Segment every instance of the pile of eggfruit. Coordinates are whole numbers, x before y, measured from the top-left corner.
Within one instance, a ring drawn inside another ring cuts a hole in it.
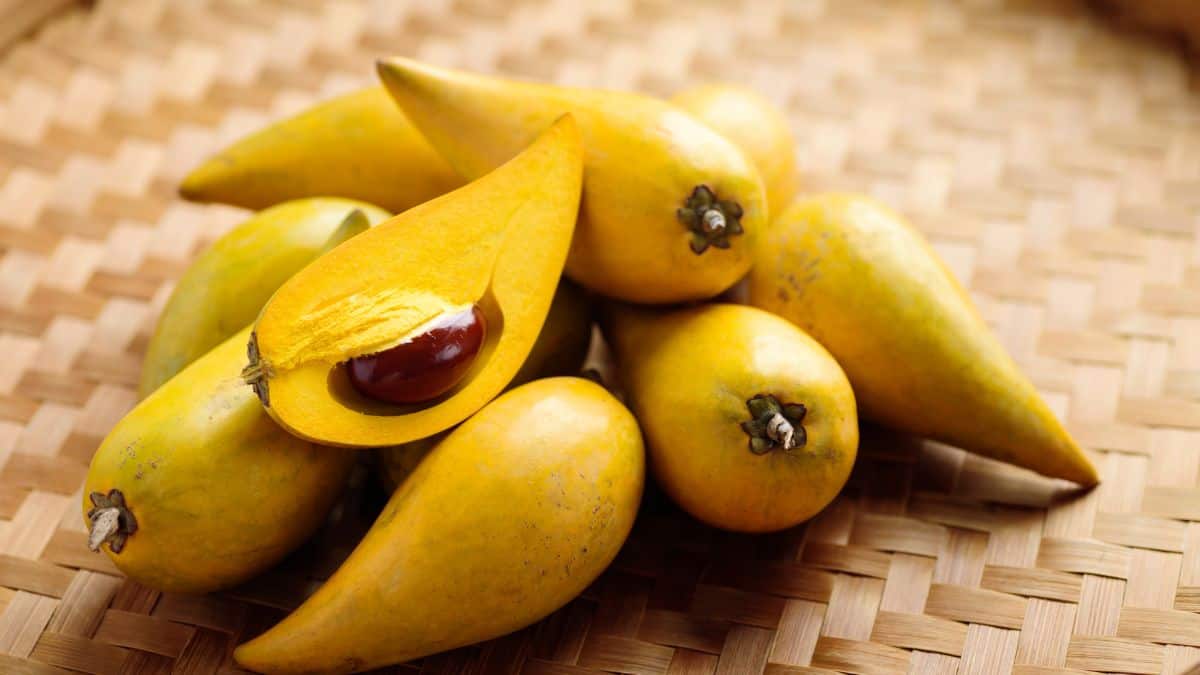
[[[634,525],[647,463],[662,490],[692,516],[712,526],[746,533],[784,530],[814,516],[838,494],[850,475],[859,442],[859,416],[900,433],[930,438],[1085,486],[1098,482],[1096,471],[995,338],[960,286],[914,228],[870,198],[847,194],[796,195],[794,144],[785,118],[762,97],[735,86],[704,86],[666,101],[642,95],[503,80],[392,58],[378,64],[383,85],[332,100],[234,143],[184,179],[183,196],[262,210],[215,242],[180,279],[162,313],[145,360],[139,403],[112,431],[91,462],[84,505],[92,550],[104,549],[128,576],[155,589],[200,593],[241,584],[281,560],[324,522],[365,447],[392,497],[356,549],[324,585],[279,624],[235,650],[240,666],[265,672],[348,672],[397,663],[511,632],[544,617],[577,596],[611,563]],[[611,351],[611,369],[580,377],[584,357]]]

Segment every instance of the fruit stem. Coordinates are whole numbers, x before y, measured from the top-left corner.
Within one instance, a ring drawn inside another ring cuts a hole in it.
[[[711,209],[704,211],[702,218],[704,228],[707,233],[717,233],[725,229],[726,225],[726,221],[723,213],[717,209]]]
[[[270,366],[266,361],[261,359],[257,344],[256,333],[252,331],[247,346],[248,364],[241,370],[241,377],[244,382],[252,387],[256,395],[264,406],[269,406],[269,393],[267,381],[271,374]]]
[[[109,541],[119,530],[119,524],[120,510],[114,507],[94,509],[89,525],[88,548],[94,552],[98,551],[102,543]]]
[[[772,440],[781,445],[784,450],[789,450],[795,447],[795,436],[793,427],[781,413],[775,413],[768,422],[766,432],[768,437]]]
[[[677,218],[691,231],[690,249],[697,255],[701,254],[711,246],[722,249],[730,248],[731,244],[728,237],[743,234],[744,230],[739,222],[744,210],[736,201],[722,200],[706,185],[700,185],[695,187],[681,208],[677,209]]]
[[[807,432],[801,424],[807,413],[807,409],[803,404],[783,403],[772,394],[759,394],[745,402],[750,414],[750,419],[741,423],[741,428],[749,437],[749,450],[755,454],[764,454],[775,449],[789,451],[804,446],[807,441]]]
[[[137,521],[125,504],[124,497],[120,491],[114,488],[107,493],[93,492],[89,495],[93,508],[88,511],[88,548],[94,552],[98,552],[103,544],[108,543],[110,550],[114,553],[119,553],[123,550],[127,537],[137,531]]]

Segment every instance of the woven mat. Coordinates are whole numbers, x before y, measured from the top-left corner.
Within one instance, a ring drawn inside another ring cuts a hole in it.
[[[756,87],[786,107],[798,136],[797,154],[808,188],[867,190],[912,215],[971,291],[1002,339],[1099,464],[1105,483],[1087,495],[948,448],[872,434],[846,493],[809,525],[775,536],[737,537],[698,526],[651,491],[634,536],[615,565],[585,595],[541,624],[504,639],[396,668],[395,672],[655,673],[1044,673],[1073,671],[1182,672],[1200,660],[1200,99],[1183,60],[1168,43],[1111,26],[1075,3],[753,0],[753,10],[720,2],[530,0],[343,3],[129,0],[73,10],[0,59],[0,673],[233,673],[231,647],[279,618],[337,565],[383,499],[362,474],[332,526],[280,569],[236,592],[206,597],[161,594],[122,579],[105,556],[85,551],[79,490],[91,452],[132,403],[138,365],[156,313],[189,259],[245,215],[234,209],[186,204],[173,197],[175,182],[199,159],[250,129],[370,80],[373,57],[397,52],[448,65],[664,94],[701,80],[730,79]]]

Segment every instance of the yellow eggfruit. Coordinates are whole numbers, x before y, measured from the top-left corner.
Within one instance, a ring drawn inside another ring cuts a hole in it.
[[[766,221],[766,196],[757,170],[734,144],[676,106],[659,99],[623,92],[570,88],[506,80],[433,67],[397,57],[378,64],[383,83],[413,123],[462,175],[474,178],[499,165],[526,144],[559,115],[570,112],[577,118],[585,147],[585,169],[581,212],[565,270],[570,278],[603,295],[639,303],[666,303],[714,297],[734,284],[749,268],[751,244]]]
[[[200,593],[231,587],[260,573],[287,555],[320,525],[339,494],[356,457],[355,452],[318,447],[289,434],[269,419],[252,391],[240,378],[248,327],[190,365],[142,401],[116,425],[94,455],[85,483],[83,507],[94,551],[104,547],[117,567],[133,580],[158,590]]]
[[[1099,482],[1097,471],[994,336],[956,280],[917,231],[895,213],[867,197],[827,193],[796,203],[775,220],[756,253],[756,264],[749,278],[749,303],[788,318],[822,343],[842,363],[856,392],[863,416],[895,429],[945,442],[1049,476],[1089,485]]]
[[[702,521],[725,529],[747,532],[775,531],[793,526],[815,515],[834,498],[849,477],[857,453],[858,429],[854,395],[842,369],[818,343],[784,319],[744,305],[710,304],[658,314],[628,307],[611,308],[604,320],[605,333],[616,354],[618,369],[630,401],[645,434],[653,472],[660,485],[685,510]]]
[[[181,183],[180,194],[194,201],[220,202],[257,210],[285,201],[307,197],[335,196],[356,199],[383,206],[394,212],[404,211],[459,187],[465,182],[437,153],[397,108],[381,88],[373,87],[322,102],[297,115],[242,138],[193,170]]]
[[[387,212],[363,202],[336,198],[310,198],[279,204],[255,215],[219,239],[193,262],[177,283],[159,318],[142,366],[139,395],[144,398],[190,363],[254,321],[262,307],[280,285],[319,255],[390,216]]]
[[[503,391],[524,363],[542,328],[560,278],[578,212],[582,167],[582,147],[577,127],[569,115],[559,120],[519,155],[483,178],[376,226],[315,260],[281,286],[262,310],[251,337],[246,375],[271,416],[294,434],[324,444],[359,447],[394,445],[428,437],[461,422]],[[449,388],[425,400],[398,402],[373,396],[356,385],[350,361],[375,357],[434,337],[446,318],[476,317],[470,325],[478,348]]]
[[[503,635],[541,619],[578,595],[611,563],[629,533],[637,511],[644,480],[644,452],[634,416],[602,387],[581,378],[540,379],[507,392],[461,425],[436,446],[394,494],[371,529],[335,574],[307,601],[277,625],[235,650],[234,658],[240,666],[266,673],[347,673],[393,664]]]

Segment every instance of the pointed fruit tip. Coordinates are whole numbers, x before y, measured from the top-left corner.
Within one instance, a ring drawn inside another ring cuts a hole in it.
[[[262,672],[267,665],[261,661],[261,655],[256,653],[257,650],[255,645],[260,638],[256,637],[235,647],[232,654],[234,662],[239,666],[257,672]]]
[[[1074,473],[1069,479],[1081,486],[1088,488],[1096,486],[1100,483],[1100,476],[1094,464],[1084,455],[1083,460]]]
[[[233,661],[237,666],[251,670],[254,670],[254,665],[245,657],[244,648],[249,643],[245,643],[234,648],[232,655]]]
[[[1089,455],[1065,429],[1062,432],[1070,459],[1062,475],[1058,476],[1086,488],[1094,487],[1100,483],[1100,475],[1095,464]]]
[[[206,184],[210,182],[206,177],[209,172],[206,168],[208,165],[208,161],[193,170],[182,179],[177,189],[179,196],[190,201],[205,201]]]
[[[396,87],[402,86],[405,80],[405,69],[402,62],[396,57],[390,57],[388,58],[381,58],[376,60],[376,71],[379,78],[386,89],[390,92]]]
[[[419,61],[404,57],[395,56],[376,59],[376,71],[384,85],[389,89],[394,86],[411,86],[418,77],[433,75],[436,69]]]
[[[392,72],[396,67],[393,65],[394,57],[380,57],[375,60],[375,65],[377,73],[382,77]]]
[[[1072,482],[1083,488],[1092,488],[1101,482],[1100,474],[1090,456],[1067,434],[1063,443],[1053,447],[1047,456],[1052,458],[1053,462],[1051,466],[1043,466],[1039,469],[1034,470],[1047,476]],[[1034,467],[1026,465],[1028,469]]]

